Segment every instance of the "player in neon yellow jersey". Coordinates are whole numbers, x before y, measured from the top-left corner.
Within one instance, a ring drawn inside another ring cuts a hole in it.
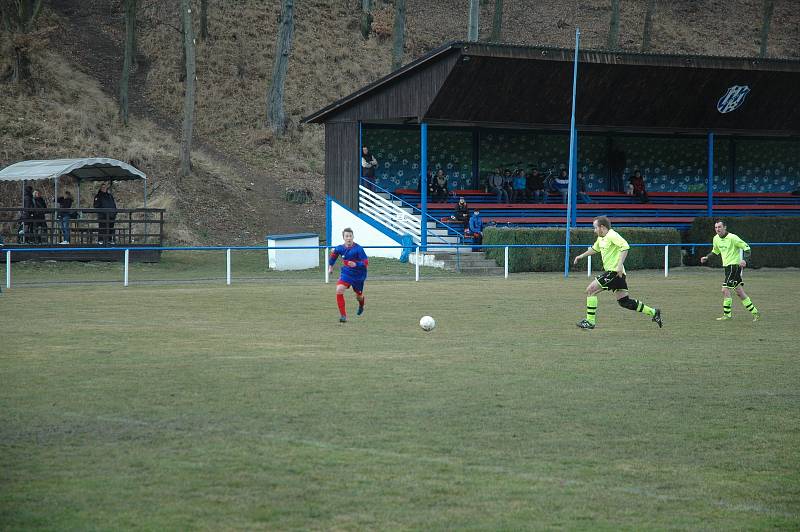
[[[601,254],[604,272],[593,280],[586,289],[586,305],[587,311],[586,318],[576,324],[581,329],[594,329],[596,322],[597,294],[604,290],[613,291],[619,305],[628,309],[647,314],[661,328],[663,324],[660,310],[647,306],[642,302],[629,298],[624,263],[630,247],[625,239],[612,229],[609,219],[603,215],[594,219],[593,224],[594,231],[598,237],[594,244],[583,253],[574,258],[574,264],[586,256]]]
[[[718,220],[714,226],[716,234],[713,239],[712,251],[708,255],[701,257],[701,263],[705,264],[713,254],[721,256],[725,274],[725,279],[722,286],[723,300],[723,315],[716,320],[720,321],[732,319],[732,305],[731,288],[735,291],[746,310],[750,311],[753,317],[753,321],[757,321],[761,318],[758,310],[744,291],[742,273],[747,264],[746,259],[749,259],[751,250],[748,244],[735,234],[728,232],[725,222]],[[744,257],[740,258],[740,249]]]

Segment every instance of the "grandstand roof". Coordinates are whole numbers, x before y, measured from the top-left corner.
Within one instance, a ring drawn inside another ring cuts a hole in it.
[[[576,124],[581,131],[628,132],[682,134],[739,134],[751,136],[800,136],[800,60],[663,55],[584,50],[579,53],[579,79],[577,93]],[[316,123],[361,121],[371,123],[410,124],[422,122],[446,125],[510,127],[555,130],[568,129],[570,117],[574,50],[497,44],[452,42],[430,52],[407,65],[306,117],[305,122]],[[733,86],[750,88],[738,107],[728,112],[718,111],[718,105]]]

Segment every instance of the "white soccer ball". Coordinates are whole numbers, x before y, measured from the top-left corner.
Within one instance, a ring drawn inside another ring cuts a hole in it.
[[[436,325],[434,318],[426,315],[421,318],[419,322],[421,328],[426,331],[430,331],[434,329]]]

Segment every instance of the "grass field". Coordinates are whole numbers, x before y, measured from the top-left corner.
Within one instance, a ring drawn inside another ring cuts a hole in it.
[[[315,277],[287,277],[278,282],[163,284],[35,284],[56,279],[58,272],[15,264],[16,287],[0,296],[3,333],[0,354],[0,529],[540,529],[797,529],[800,525],[800,376],[795,300],[798,271],[748,271],[747,290],[765,317],[753,324],[737,301],[732,322],[721,322],[720,270],[678,268],[666,280],[660,272],[631,272],[631,295],[663,309],[666,325],[660,330],[645,316],[619,308],[609,294],[601,294],[597,330],[579,331],[574,323],[583,317],[585,275],[519,274],[507,280],[444,275],[418,283],[395,279],[391,266],[367,284],[367,313],[339,325],[332,287]],[[422,314],[433,314],[439,326],[427,334],[416,325]]]

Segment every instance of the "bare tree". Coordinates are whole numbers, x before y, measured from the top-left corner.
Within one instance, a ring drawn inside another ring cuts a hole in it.
[[[477,42],[479,37],[479,29],[480,7],[479,0],[470,0],[468,26],[468,36],[467,40],[471,42]]]
[[[286,132],[286,124],[284,106],[284,87],[294,28],[293,9],[293,0],[283,0],[281,20],[276,46],[272,80],[267,99],[267,119],[268,125],[274,134],[280,136]]]
[[[406,4],[405,0],[395,0],[395,16],[393,33],[394,39],[392,59],[392,69],[395,70],[401,67],[403,62],[403,57],[405,37],[405,18]]]
[[[766,58],[767,52],[768,39],[774,5],[773,0],[764,0],[763,17],[760,38],[760,52],[759,57]]]
[[[124,55],[122,75],[120,85],[120,96],[119,100],[120,114],[124,125],[128,125],[129,111],[129,83],[130,73],[136,52],[135,47],[136,22],[137,0],[124,0],[125,15],[124,13],[126,31],[125,40]]]
[[[361,30],[362,35],[364,39],[368,39],[369,35],[371,31],[371,27],[373,19],[371,12],[371,0],[362,0]]]
[[[30,33],[34,23],[41,10],[42,0],[0,0],[0,17],[2,21],[3,29],[11,34],[13,53],[12,71],[9,77],[12,82],[18,83],[31,77],[29,52],[32,44]]]
[[[649,51],[651,43],[652,25],[652,21],[655,10],[656,0],[648,0],[645,16],[641,52],[645,52]]]
[[[200,0],[200,24],[199,41],[206,41],[208,38],[208,0]]]
[[[191,172],[191,147],[194,118],[196,72],[195,53],[195,44],[192,23],[192,12],[189,0],[181,0],[181,10],[183,33],[183,46],[185,50],[186,62],[183,128],[180,152],[180,164],[179,177],[187,177]]]
[[[620,16],[620,0],[611,0],[611,12],[610,27],[607,47],[611,50],[615,50],[619,48],[619,38]]]
[[[501,40],[502,30],[503,6],[503,0],[495,0],[495,5],[492,29],[489,41],[493,42],[498,42]]]

